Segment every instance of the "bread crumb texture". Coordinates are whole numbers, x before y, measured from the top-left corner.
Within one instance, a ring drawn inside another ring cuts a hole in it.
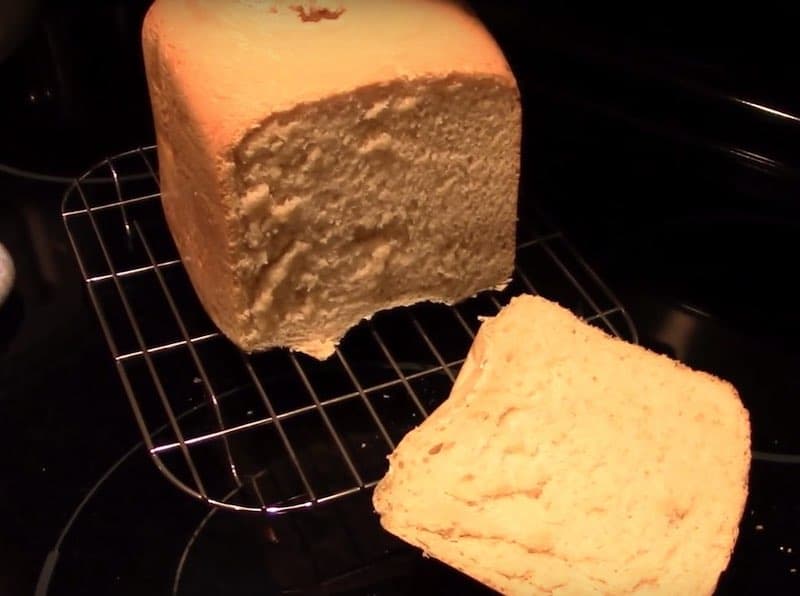
[[[726,382],[639,347],[611,337],[575,317],[571,312],[542,298],[524,295],[516,298],[495,317],[484,322],[448,399],[423,423],[407,435],[390,457],[390,470],[376,488],[373,501],[384,528],[429,554],[503,593],[526,595],[711,594],[730,559],[746,497],[750,458],[750,419],[734,388]]]
[[[353,324],[381,309],[428,300],[454,302],[506,280],[513,268],[518,170],[518,116],[515,93],[496,80],[457,77],[374,86],[280,115],[247,136],[234,154],[237,165],[234,180],[242,201],[234,219],[240,229],[240,258],[235,267],[242,282],[250,323],[242,340],[246,346],[259,347],[262,342],[287,344],[313,354],[309,339],[322,341],[324,357]]]

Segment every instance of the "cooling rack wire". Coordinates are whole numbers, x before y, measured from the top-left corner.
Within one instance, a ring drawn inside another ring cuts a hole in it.
[[[502,292],[487,292],[454,307],[426,304],[382,313],[350,332],[333,357],[323,363],[282,349],[254,355],[243,354],[216,330],[197,300],[173,244],[161,211],[155,147],[142,147],[105,159],[76,180],[65,193],[62,215],[87,291],[153,464],[177,487],[213,506],[240,511],[276,514],[329,502],[374,486],[386,470],[386,457],[405,434],[431,413],[447,396],[477,330],[480,316],[495,314],[514,294],[537,293],[560,303],[588,321],[625,340],[637,342],[635,327],[624,308],[566,239],[526,202],[521,206],[517,261],[513,282]]]

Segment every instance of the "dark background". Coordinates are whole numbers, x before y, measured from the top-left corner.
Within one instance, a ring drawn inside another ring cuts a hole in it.
[[[753,447],[760,453],[798,456],[796,371],[800,362],[795,337],[800,328],[795,281],[797,266],[799,128],[798,72],[790,18],[750,15],[733,25],[689,18],[541,14],[534,3],[477,1],[471,2],[504,48],[520,83],[525,117],[523,195],[549,210],[630,310],[646,344],[736,381],[758,418]],[[65,186],[58,178],[77,176],[100,158],[154,141],[139,48],[139,26],[149,1],[99,1],[91,2],[42,2],[21,42],[0,64],[0,240],[12,251],[20,274],[10,301],[0,308],[0,448],[3,476],[0,486],[0,594],[30,593],[61,528],[94,482],[138,437],[93,314],[88,305],[59,216],[59,202]],[[780,465],[767,457],[753,463],[757,485],[748,508],[762,517],[748,525],[723,588],[730,593],[796,593],[800,490],[796,463]],[[693,338],[681,343],[664,330],[663,320],[678,313],[693,320]],[[141,486],[119,488],[120,494],[171,492],[160,485],[155,470],[141,465]],[[124,550],[125,534],[110,530],[106,543],[123,557],[140,556]]]

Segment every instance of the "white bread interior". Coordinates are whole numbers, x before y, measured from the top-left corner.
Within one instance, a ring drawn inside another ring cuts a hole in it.
[[[507,281],[513,271],[521,125],[517,84],[498,46],[479,21],[456,3],[434,0],[350,0],[329,5],[276,1],[156,0],[143,26],[143,45],[156,131],[163,205],[167,221],[196,292],[215,324],[247,352],[283,345],[325,359],[352,325],[382,309],[428,300],[452,303]]]
[[[750,452],[749,415],[729,383],[603,333],[557,305],[535,296],[518,296],[494,318],[484,321],[448,399],[422,424],[407,435],[390,457],[390,470],[376,488],[373,501],[385,529],[504,594],[535,595],[712,594],[733,550],[747,493]]]

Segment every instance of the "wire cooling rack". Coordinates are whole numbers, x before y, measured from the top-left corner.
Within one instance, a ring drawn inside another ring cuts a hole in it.
[[[198,302],[171,238],[161,210],[155,148],[150,145],[108,158],[77,179],[66,192],[61,212],[87,290],[142,435],[155,465],[176,486],[215,507],[274,514],[318,505],[374,486],[386,471],[387,457],[403,436],[432,412],[447,396],[479,325],[479,315],[492,315],[513,296],[523,292],[538,293],[562,304],[589,322],[629,341],[637,341],[635,328],[623,307],[560,233],[548,225],[524,200],[520,207],[517,265],[512,283],[502,292],[486,292],[454,307],[426,304],[384,312],[352,329],[332,358],[322,362],[280,348],[251,356],[241,352],[219,333]]]

